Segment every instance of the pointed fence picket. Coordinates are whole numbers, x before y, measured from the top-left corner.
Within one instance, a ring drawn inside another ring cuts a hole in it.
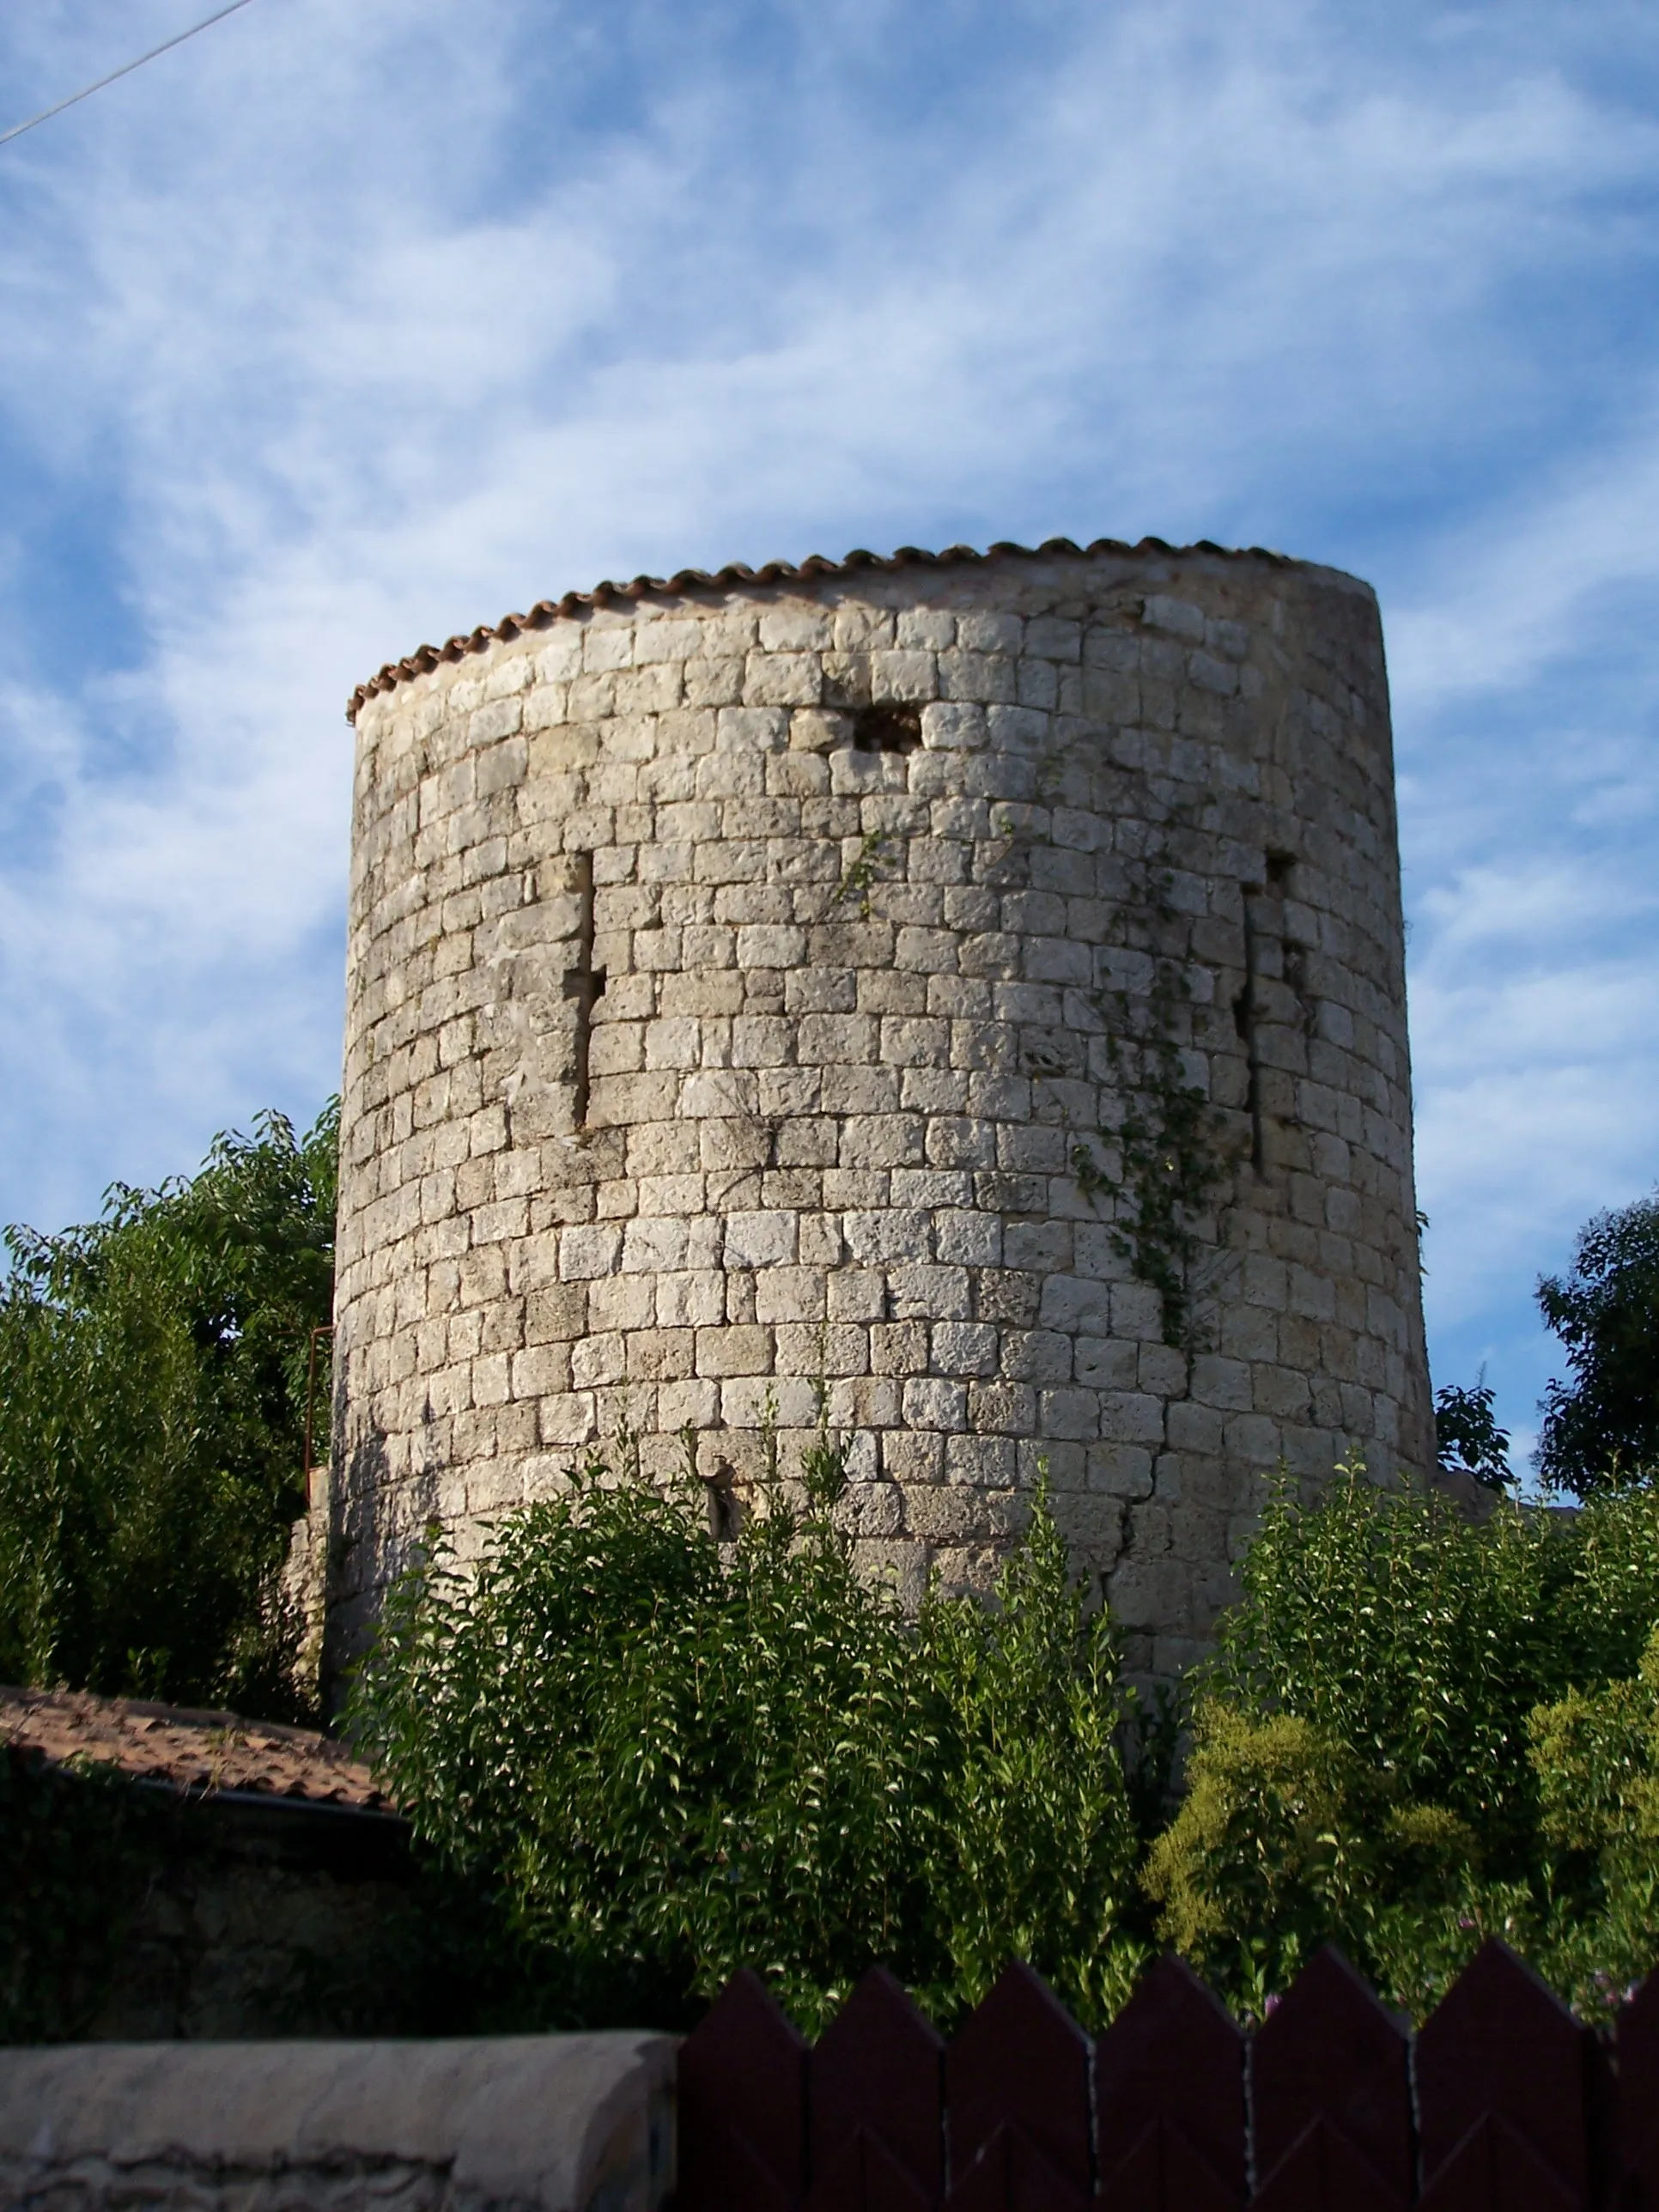
[[[1116,2021],[1092,2044],[1029,1967],[1012,1966],[947,2044],[884,1969],[872,1969],[815,2046],[810,2047],[752,1973],[737,1975],[683,2047],[679,2068],[680,2178],[676,2212],[1659,2212],[1659,1972],[1632,1995],[1606,2035],[1585,2028],[1503,1944],[1489,1941],[1414,2038],[1333,1949],[1318,1954],[1261,2026],[1247,2035],[1191,1970],[1172,1957],[1156,1964]]]
[[[811,2184],[806,2200],[808,2212],[856,2212],[868,2203],[925,2211],[940,2202],[944,2187],[944,2040],[887,1971],[876,1967],[868,1973],[811,2052],[809,2138]]]
[[[1613,2191],[1608,2201],[1621,2212],[1653,2212],[1659,2205],[1659,1973],[1657,1970],[1632,1996],[1620,2014],[1616,2042],[1616,2076],[1611,2089]]]
[[[1140,2212],[1140,2209],[1177,2201],[1198,2212],[1233,2212],[1244,2203],[1247,2175],[1245,2039],[1237,2024],[1209,1988],[1180,1960],[1169,1955],[1154,1965],[1121,2013],[1096,2044],[1094,2067],[1097,2157],[1102,2212]]]
[[[1327,1948],[1316,1955],[1253,2039],[1250,2073],[1258,2203],[1277,2206],[1318,2203],[1320,2193],[1305,2177],[1315,2173],[1348,2176],[1343,2184],[1358,2211],[1360,2200],[1392,2211],[1410,2203],[1414,2169],[1411,2103],[1409,2040],[1405,2021],[1388,2012],[1338,1952]]]

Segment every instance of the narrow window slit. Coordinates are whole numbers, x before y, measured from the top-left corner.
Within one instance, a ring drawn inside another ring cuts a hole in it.
[[[605,992],[606,974],[593,965],[595,939],[593,860],[591,853],[575,856],[575,887],[579,901],[575,964],[564,976],[564,995],[575,1003],[574,1050],[573,1109],[574,1125],[579,1128],[586,1126],[590,1097],[590,1061],[593,1005]]]
[[[1266,1168],[1265,1121],[1262,1102],[1262,1077],[1258,1032],[1262,1010],[1262,964],[1261,949],[1265,916],[1262,902],[1271,900],[1280,908],[1290,891],[1295,856],[1270,849],[1265,855],[1265,881],[1262,886],[1243,885],[1245,982],[1233,1006],[1236,1030],[1246,1046],[1248,1074],[1247,1106],[1251,1125],[1251,1162],[1256,1174],[1264,1175]],[[1282,921],[1267,921],[1267,927],[1282,940]]]
[[[1256,1175],[1265,1172],[1265,1142],[1261,1097],[1261,1081],[1257,1032],[1260,960],[1256,906],[1259,894],[1252,887],[1246,887],[1243,898],[1245,967],[1244,987],[1233,1003],[1236,1028],[1247,1049],[1247,1107],[1251,1126],[1251,1162]]]

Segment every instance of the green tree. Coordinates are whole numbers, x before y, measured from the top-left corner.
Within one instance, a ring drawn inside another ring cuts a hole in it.
[[[279,1584],[291,1524],[303,1510],[304,1438],[313,1332],[326,1326],[331,1302],[337,1107],[331,1104],[303,1139],[281,1115],[262,1116],[252,1136],[222,1135],[198,1174],[148,1191],[114,1185],[99,1222],[48,1236],[15,1226],[5,1232],[10,1269],[0,1289],[0,1678],[285,1714],[304,1704],[292,1672],[298,1625],[285,1613]]]
[[[1413,1800],[1398,1773],[1362,1759],[1342,1740],[1286,1711],[1254,1719],[1219,1699],[1204,1699],[1197,1709],[1183,1799],[1170,1827],[1153,1843],[1144,1876],[1147,1891],[1164,1907],[1159,1930],[1239,2007],[1260,2017],[1322,1942],[1334,1940],[1376,1978],[1397,2002],[1417,2004],[1433,1990],[1433,1966],[1451,1936],[1454,1967],[1474,1945],[1455,1941],[1459,1918],[1470,1923],[1479,1845],[1474,1830],[1444,1808]]]
[[[1510,1435],[1498,1425],[1493,1410],[1495,1392],[1485,1383],[1483,1370],[1473,1389],[1446,1385],[1435,1395],[1435,1424],[1437,1463],[1443,1472],[1466,1474],[1486,1487],[1503,1492],[1513,1480],[1508,1457]]]
[[[1659,1637],[1655,1633],[1636,1675],[1589,1691],[1575,1689],[1565,1698],[1533,1714],[1531,1756],[1539,1779],[1544,1838],[1553,1854],[1550,1878],[1556,1902],[1546,1965],[1551,1978],[1584,2014],[1606,2012],[1652,1970],[1659,1955]]]
[[[1578,1235],[1569,1274],[1540,1279],[1535,1293],[1544,1320],[1566,1346],[1571,1381],[1551,1380],[1540,1408],[1544,1418],[1536,1463],[1547,1485],[1584,1498],[1651,1481],[1659,1471],[1659,1197],[1656,1195],[1594,1218]]]
[[[1286,1712],[1308,1722],[1323,1739],[1341,1743],[1412,1796],[1445,1805],[1486,1837],[1491,1850],[1508,1838],[1524,1859],[1530,1832],[1532,1788],[1526,1753],[1527,1715],[1540,1699],[1559,1694],[1578,1671],[1579,1613],[1565,1595],[1577,1534],[1549,1519],[1502,1508],[1484,1528],[1472,1525],[1437,1492],[1382,1489],[1356,1464],[1340,1468],[1316,1504],[1304,1507],[1288,1480],[1275,1486],[1240,1571],[1241,1601],[1221,1621],[1212,1693],[1254,1719]]]
[[[429,1852],[494,1899],[526,1984],[521,2019],[592,2024],[628,2016],[678,2019],[744,1964],[760,1972],[804,2027],[821,2027],[870,1963],[885,1962],[943,2019],[980,1997],[1010,1957],[1028,1956],[1086,2022],[1111,2017],[1144,1956],[1133,1869],[1138,1848],[1115,1741],[1126,1710],[1107,1620],[1086,1614],[1043,1499],[1002,1578],[998,1607],[934,1595],[908,1620],[890,1590],[860,1579],[831,1515],[838,1456],[827,1443],[806,1469],[807,1508],[799,1516],[777,1495],[723,1553],[689,1484],[659,1496],[594,1462],[562,1495],[504,1518],[476,1573],[459,1573],[442,1545],[391,1594],[378,1648],[359,1680],[352,1719]]]
[[[1643,1490],[1597,1499],[1574,1515],[1503,1505],[1477,1528],[1434,1492],[1380,1489],[1352,1466],[1310,1508],[1281,1480],[1241,1566],[1242,1599],[1222,1624],[1216,1660],[1200,1675],[1184,1799],[1149,1856],[1145,1884],[1163,1911],[1158,1928],[1237,2003],[1259,2011],[1322,1941],[1338,1942],[1390,2000],[1424,2014],[1488,1933],[1501,1935],[1581,2002],[1659,1936],[1650,1907],[1659,1885],[1651,1830],[1625,1824],[1618,1852],[1592,1863],[1561,1828],[1562,1808],[1609,1802],[1611,1785],[1588,1786],[1571,1760],[1588,1737],[1583,1712],[1611,1713],[1603,1737],[1627,1742],[1632,1683],[1659,1613],[1659,1494]]]

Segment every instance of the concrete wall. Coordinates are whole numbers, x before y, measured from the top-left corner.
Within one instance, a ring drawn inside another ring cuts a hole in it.
[[[672,2189],[672,2038],[617,2033],[450,2042],[141,2045],[0,2051],[0,2203],[20,2212],[92,2212],[137,2203],[207,2212],[653,2212]]]
[[[1432,1461],[1418,1270],[1393,771],[1380,625],[1371,592],[1348,576],[1265,556],[1110,550],[1024,554],[601,596],[372,692],[359,706],[340,1222],[331,1645],[348,1649],[422,1524],[434,1515],[473,1542],[480,1517],[548,1491],[573,1456],[626,1425],[659,1469],[689,1422],[722,1515],[751,1496],[774,1408],[785,1461],[811,1428],[821,1375],[834,1423],[857,1435],[848,1517],[871,1563],[983,1585],[1046,1460],[1063,1529],[1106,1585],[1139,1664],[1170,1672],[1197,1650],[1279,1457],[1314,1480],[1355,1443],[1380,1477]],[[1215,1178],[1182,1216],[1193,1248],[1172,1253],[1146,1235],[1146,1188],[1191,1088],[1204,1096],[1182,1158]]]

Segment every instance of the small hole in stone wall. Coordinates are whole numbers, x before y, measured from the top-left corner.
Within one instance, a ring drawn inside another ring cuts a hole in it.
[[[1269,851],[1266,856],[1267,886],[1271,892],[1281,895],[1289,888],[1291,873],[1295,866],[1295,856],[1285,853]]]
[[[853,748],[862,752],[908,755],[920,748],[922,738],[920,707],[892,704],[875,704],[856,710],[854,715]]]

